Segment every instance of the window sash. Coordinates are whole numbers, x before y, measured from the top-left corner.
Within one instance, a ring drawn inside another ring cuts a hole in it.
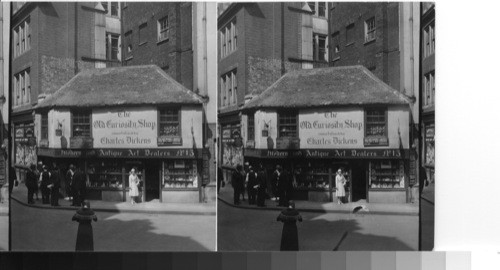
[[[114,1],[110,2],[110,15],[113,16],[119,16],[119,2],[112,2]]]
[[[316,8],[316,2],[307,2],[307,3],[309,6],[314,15],[317,15]]]
[[[318,17],[326,17],[326,2],[318,2]]]
[[[371,41],[376,39],[376,25],[375,18],[371,18],[366,21],[365,22],[365,42]]]
[[[41,115],[41,139],[48,139],[48,115],[49,114],[45,113]]]
[[[168,39],[169,29],[168,21],[168,17],[166,17],[158,21],[159,31],[158,36],[158,40],[161,41],[166,40]]]
[[[368,137],[386,137],[387,135],[386,128],[387,126],[386,111],[381,109],[379,110],[367,110],[366,113],[366,123],[365,136]]]
[[[168,108],[170,109],[161,109],[160,111],[159,128],[159,136],[173,137],[177,137],[181,136],[181,131],[180,110],[178,109],[174,109]]]
[[[295,113],[280,113],[278,117],[279,117],[278,122],[278,133],[280,138],[285,137],[289,137],[293,138],[297,137],[297,114]]]
[[[353,34],[354,28],[354,24],[353,24],[346,26],[346,45],[348,45],[352,43],[354,43]]]
[[[248,115],[247,135],[247,140],[254,140],[255,138],[255,123],[254,114],[249,114],[251,115]]]
[[[73,137],[91,137],[91,129],[90,116],[90,112],[73,112],[72,115],[72,131]],[[81,129],[78,132],[77,129]]]

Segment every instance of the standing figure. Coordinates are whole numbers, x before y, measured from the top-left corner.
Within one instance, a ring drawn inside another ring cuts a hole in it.
[[[73,179],[75,171],[75,168],[73,164],[71,164],[70,163],[69,168],[66,174],[65,181],[66,182],[65,185],[66,190],[67,200],[72,201],[73,199]]]
[[[339,168],[336,174],[335,180],[336,186],[336,195],[338,202],[338,204],[343,204],[343,201],[346,194],[345,192],[345,188],[346,180],[343,174],[342,169]]]
[[[50,180],[51,174],[48,170],[47,166],[43,164],[42,169],[42,171],[40,175],[39,182],[40,180],[40,188],[42,195],[42,203],[45,204],[49,204],[50,202],[50,190],[48,186],[50,185]]]
[[[37,177],[35,173],[36,169],[36,165],[35,164],[31,164],[29,169],[26,174],[26,181],[25,183],[28,190],[28,200],[27,198],[28,204],[34,204],[34,198],[33,200],[34,191],[36,190],[37,186]]]
[[[265,207],[266,192],[267,186],[267,174],[265,169],[262,164],[260,164],[258,173],[257,174],[257,182],[258,186],[257,197],[257,206],[261,207]]]
[[[221,186],[222,187],[224,187],[225,183],[224,184],[224,179],[223,172],[221,167],[218,167],[217,174],[217,194],[219,194]]]
[[[34,191],[35,196],[36,200],[39,200],[39,193],[38,195],[40,188],[40,184],[41,184],[40,180],[40,176],[42,171],[43,164],[40,160],[37,164],[35,171],[34,171],[37,178],[38,179],[37,184]]]
[[[278,185],[279,201],[278,206],[282,206],[286,207],[288,206],[288,202],[291,197],[292,189],[293,189],[292,184],[290,177],[290,175],[287,170],[283,170],[280,175]]]
[[[244,189],[244,173],[242,165],[238,164],[235,171],[233,172],[231,182],[234,191],[233,196],[233,201],[235,205],[239,205],[240,203],[240,193],[243,193]]]
[[[292,201],[288,201],[288,208],[282,211],[276,220],[283,222],[283,226],[282,233],[280,251],[299,251],[298,236],[298,231],[296,223],[298,221],[302,222],[302,218],[298,211],[295,208],[295,203]]]
[[[140,180],[136,173],[136,169],[134,168],[132,168],[131,172],[130,170],[129,180],[129,184],[130,190],[129,194],[131,202],[131,204],[135,204],[137,203],[137,199],[139,196],[139,190],[138,186],[140,182]]]
[[[73,176],[72,185],[73,198],[73,202],[72,206],[75,206],[80,207],[85,199],[86,187],[86,182],[84,178],[84,176],[80,169],[76,166],[76,170]]]
[[[256,204],[256,198],[258,185],[257,178],[257,173],[254,171],[252,166],[248,166],[248,171],[246,175],[247,191],[249,203],[251,205]]]
[[[60,177],[61,179],[59,168],[58,168],[56,163],[53,163],[53,168],[51,172],[50,183],[49,187],[50,187],[51,192],[50,196],[51,198],[50,200],[51,206],[59,206],[59,196],[60,182],[61,184]]]
[[[275,170],[273,173],[272,182],[271,180],[272,190],[272,194],[274,198],[274,200],[278,200],[279,193],[278,192],[278,184],[280,180],[281,172],[282,174],[282,169],[280,165],[277,165]]]

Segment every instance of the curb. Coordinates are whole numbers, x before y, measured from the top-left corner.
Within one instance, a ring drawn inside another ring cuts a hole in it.
[[[218,200],[231,207],[243,209],[258,210],[277,211],[281,211],[285,209],[284,207],[265,207],[247,206],[243,206],[235,205],[219,197]],[[419,212],[396,212],[376,211],[371,211],[367,212],[356,213],[361,215],[362,213],[379,215],[388,215],[411,216],[419,216]],[[302,208],[295,208],[300,212],[323,213],[342,213],[344,214],[353,212],[350,210],[334,210],[316,209],[306,208],[300,209]]]
[[[98,208],[91,208],[95,212],[99,212],[122,213],[131,213],[154,214],[160,214],[183,215],[194,215],[215,216],[217,212],[210,212],[188,211],[164,211],[142,210],[120,209]],[[28,204],[19,200],[15,197],[11,197],[11,199],[24,206],[34,208],[53,210],[70,210],[75,211],[79,209],[76,207],[61,206],[57,207],[48,206],[32,204]]]

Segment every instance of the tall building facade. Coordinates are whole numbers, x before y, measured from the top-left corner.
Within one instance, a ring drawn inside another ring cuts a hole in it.
[[[123,53],[122,57],[123,65],[129,66],[154,64],[158,66],[178,82],[202,98],[203,102],[204,121],[203,128],[203,140],[204,158],[207,166],[203,168],[212,183],[210,187],[215,189],[216,163],[216,150],[214,142],[216,131],[216,106],[215,89],[216,81],[215,54],[211,53],[216,49],[217,43],[214,25],[216,24],[216,3],[188,2],[183,3],[165,2],[129,2],[122,5],[122,34],[123,38],[122,49]],[[213,197],[215,201],[215,191]]]
[[[257,96],[287,72],[294,70],[315,68],[328,66],[328,4],[324,2],[312,2],[308,3],[293,2],[289,3],[247,3],[219,4],[218,31],[218,90],[219,156],[219,164],[225,172],[226,180],[237,164],[243,164],[243,149],[254,147],[251,145],[243,145],[241,133],[241,118],[240,109],[247,102]]]
[[[9,58],[9,54],[10,44],[9,40],[10,26],[10,3],[4,3],[6,2],[0,4],[0,58],[0,122],[0,141],[1,145],[0,152],[0,187],[7,182],[9,171],[6,169],[8,165],[7,163],[8,149],[8,134],[7,134],[9,119],[8,103],[9,97],[9,75],[10,71]],[[1,201],[5,201],[3,197]]]
[[[11,10],[11,21],[10,34],[11,48],[10,52],[11,72],[10,78],[11,126],[13,142],[12,152],[13,156],[12,161],[19,173],[18,177],[23,179],[28,165],[37,163],[36,144],[36,135],[34,129],[34,119],[33,108],[37,105],[38,101],[52,94],[79,72],[86,69],[99,68],[120,65],[120,3],[116,2],[89,3],[77,2],[53,2],[49,3],[35,2],[13,2]]]
[[[381,80],[407,97],[410,101],[411,120],[410,125],[411,154],[408,166],[411,186],[415,186],[408,194],[410,201],[417,202],[417,185],[419,177],[419,147],[421,139],[419,133],[420,113],[419,68],[420,64],[418,60],[420,45],[419,41],[420,29],[420,3],[401,3],[349,3],[331,3],[329,32],[330,44],[329,49],[331,66],[340,66],[363,65]]]

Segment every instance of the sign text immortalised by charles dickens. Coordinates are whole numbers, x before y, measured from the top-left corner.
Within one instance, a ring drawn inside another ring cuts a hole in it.
[[[92,117],[93,126],[92,130],[95,148],[142,148],[157,147],[158,126],[157,125],[157,111],[153,108],[135,108],[131,109],[94,110]]]
[[[337,110],[317,109],[313,110],[301,111],[299,115],[299,135],[301,148],[305,149],[326,148],[354,148],[363,147],[363,136],[364,130],[363,119],[364,115],[362,110]]]

